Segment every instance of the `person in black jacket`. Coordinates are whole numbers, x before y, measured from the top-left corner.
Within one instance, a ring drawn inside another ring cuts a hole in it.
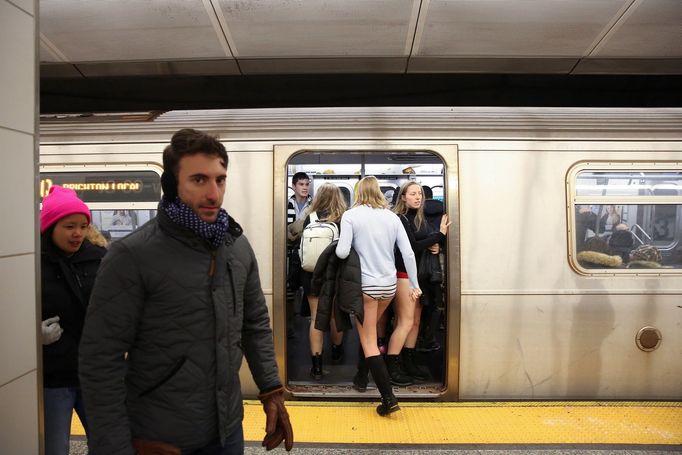
[[[421,319],[422,305],[418,299],[412,299],[410,295],[408,277],[402,257],[398,251],[396,255],[397,283],[397,289],[394,301],[394,309],[396,317],[396,323],[390,339],[386,357],[389,372],[393,384],[401,386],[410,385],[416,380],[420,381],[427,379],[427,375],[416,366],[415,359],[415,350]],[[418,264],[423,254],[429,254],[438,255],[440,251],[440,244],[444,241],[450,224],[447,215],[442,215],[438,231],[431,232],[424,216],[423,201],[423,193],[420,185],[414,181],[403,184],[400,190],[396,205],[393,210],[399,217],[407,233]],[[420,289],[425,286],[420,282]]]
[[[194,129],[184,129],[175,133],[163,154],[164,172],[160,178],[164,194],[156,217],[131,234],[113,244],[103,262],[94,287],[80,346],[80,377],[90,426],[89,455],[148,455],[191,453],[209,455],[228,455],[244,453],[243,421],[244,410],[239,375],[242,359],[246,358],[266,415],[264,445],[268,451],[283,442],[287,451],[293,447],[293,432],[284,401],[283,390],[276,361],[269,315],[261,285],[256,257],[240,225],[222,208],[227,182],[228,157],[224,146],[215,137]]]
[[[311,213],[315,215],[320,222],[333,223],[338,231],[342,215],[346,209],[346,203],[340,190],[337,186],[330,183],[325,183],[317,190],[303,225],[303,231],[311,222]],[[318,304],[318,295],[311,292],[311,283],[313,272],[302,270],[302,285],[310,307],[311,320],[309,330],[309,339],[312,364],[310,374],[316,380],[322,379],[323,371],[322,353],[323,349],[323,332],[315,327]],[[343,360],[343,333],[337,330],[333,316],[331,320],[332,361],[337,364]],[[305,248],[305,239],[302,239],[299,251],[303,252]]]
[[[43,349],[43,381],[45,436],[45,455],[68,455],[71,420],[75,408],[87,435],[88,429],[88,420],[85,413],[78,375],[78,347],[82,332],[88,302],[98,268],[106,250],[91,243],[86,239],[91,220],[91,214],[86,204],[81,201],[73,190],[54,185],[43,200],[40,216],[41,243],[42,317],[41,329]]]

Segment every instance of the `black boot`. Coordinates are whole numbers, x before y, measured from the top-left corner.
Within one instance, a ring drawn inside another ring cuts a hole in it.
[[[323,376],[322,361],[322,354],[318,353],[311,356],[312,366],[310,371],[310,375],[316,380],[321,380]]]
[[[332,363],[337,364],[342,362],[343,361],[344,353],[344,349],[343,344],[336,345],[332,343],[331,350]]]
[[[400,359],[398,355],[386,355],[386,361],[390,378],[392,384],[399,386],[408,386],[414,384],[414,381],[412,377],[406,375],[401,369]]]
[[[361,392],[366,392],[369,380],[368,376],[369,372],[369,367],[367,362],[361,349],[359,360],[358,359],[357,371],[353,379],[353,387],[356,391]]]
[[[413,378],[417,381],[424,381],[428,379],[428,374],[424,371],[417,365],[416,352],[414,348],[403,348],[401,362],[402,360],[402,366],[407,375],[411,376]]]
[[[385,416],[400,409],[396,398],[393,393],[389,374],[383,359],[380,355],[368,357],[366,360],[374,380],[381,395],[381,404],[375,409],[380,416]]]

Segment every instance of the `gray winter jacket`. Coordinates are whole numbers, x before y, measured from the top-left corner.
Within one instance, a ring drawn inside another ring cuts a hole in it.
[[[249,243],[236,222],[230,218],[226,242],[216,250],[190,231],[172,222],[160,209],[157,217],[126,238],[114,243],[102,264],[92,294],[80,347],[80,376],[89,426],[90,455],[134,454],[130,438],[165,441],[181,448],[198,448],[225,437],[239,425],[243,416],[239,371],[244,353],[256,384],[262,392],[280,385],[267,309],[260,283],[256,259]]]

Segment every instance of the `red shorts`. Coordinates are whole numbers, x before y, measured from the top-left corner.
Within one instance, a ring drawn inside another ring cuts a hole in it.
[[[407,272],[397,271],[397,278],[400,279],[407,279],[409,278]]]

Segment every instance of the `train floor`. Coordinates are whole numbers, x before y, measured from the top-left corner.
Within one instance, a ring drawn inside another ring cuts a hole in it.
[[[401,403],[401,410],[385,418],[375,414],[375,402],[354,402],[288,401],[287,405],[294,430],[296,444],[293,452],[303,455],[322,454],[473,454],[494,455],[506,453],[555,455],[562,454],[682,454],[682,402],[487,402],[429,403],[409,402]],[[265,419],[259,401],[245,400],[244,428],[247,454],[266,453],[259,443],[264,434]],[[73,418],[71,454],[87,454],[84,432],[77,419]],[[282,448],[273,453],[284,452]]]

